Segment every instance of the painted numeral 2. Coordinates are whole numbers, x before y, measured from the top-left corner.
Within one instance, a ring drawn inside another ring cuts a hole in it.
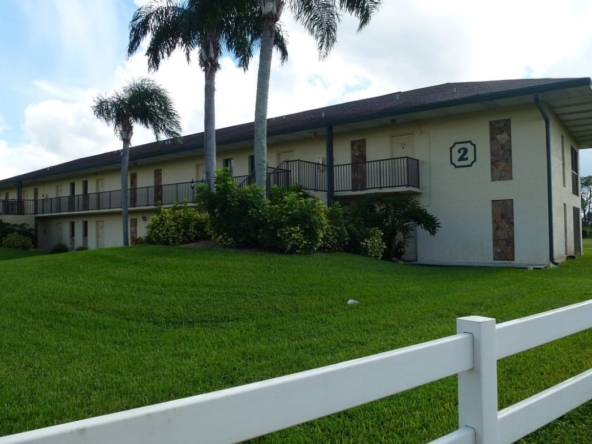
[[[459,158],[458,156],[457,162],[465,162],[469,160],[468,153],[468,148],[464,147],[460,147],[458,150]]]

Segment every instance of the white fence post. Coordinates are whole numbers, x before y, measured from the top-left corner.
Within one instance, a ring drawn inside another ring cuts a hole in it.
[[[476,316],[457,318],[457,333],[470,333],[473,337],[473,354],[474,364],[473,369],[459,373],[458,378],[459,412],[459,428],[467,426],[475,429],[476,440],[474,444],[498,444],[498,411],[497,376],[496,335],[496,326],[495,319]]]

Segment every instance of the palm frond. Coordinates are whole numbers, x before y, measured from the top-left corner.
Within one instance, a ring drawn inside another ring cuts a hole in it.
[[[382,3],[382,0],[340,0],[340,8],[346,11],[359,19],[358,31],[359,31],[368,24],[373,14],[377,12]]]
[[[151,37],[146,53],[150,70],[157,70],[162,60],[170,56],[175,49],[181,48],[185,51],[189,62],[191,51],[199,46],[199,29],[193,23],[195,19],[195,9],[190,7],[190,3],[177,3],[172,0],[155,0],[136,11],[130,23],[130,32],[128,48],[128,57],[134,54],[138,49],[142,41],[149,36]]]
[[[168,93],[165,89],[150,79],[143,78],[126,85],[123,90],[123,95],[127,100],[127,106],[129,118],[134,121],[153,131],[156,139],[159,140],[161,135],[168,137],[179,137],[181,128],[179,121],[179,116],[176,111]]]
[[[128,57],[135,53],[144,39],[150,37],[146,52],[150,70],[157,70],[162,60],[168,57],[177,49],[184,50],[188,63],[194,50],[199,49],[199,65],[204,69],[219,68],[218,61],[223,49],[232,54],[240,67],[246,70],[260,40],[262,32],[260,0],[186,0],[179,2],[172,0],[154,0],[135,12],[130,25],[130,35],[128,49]],[[282,63],[287,60],[287,39],[282,27],[277,25],[275,35],[274,44],[281,56]]]
[[[336,42],[337,38],[337,27],[340,21],[340,10],[334,0],[296,0],[291,3],[291,5],[296,21],[300,22],[305,29],[313,36],[317,43],[317,48],[321,59],[326,57]],[[352,2],[357,0],[348,0]]]
[[[95,103],[92,109],[96,117],[113,126],[115,133],[121,138],[123,130],[131,134],[134,123],[138,123],[153,131],[156,139],[160,140],[161,135],[171,138],[180,137],[181,127],[178,115],[167,91],[150,79],[144,78],[132,82],[125,86],[121,92],[117,92],[110,99],[100,95],[95,99]]]
[[[238,66],[246,70],[254,54],[254,51],[259,47],[263,29],[263,23],[261,19],[261,12],[259,0],[250,0],[246,1],[234,0],[226,0],[229,2],[235,1],[234,6],[231,6],[228,14],[221,23],[221,38],[226,50],[234,55],[238,62]],[[275,27],[274,38],[274,47],[279,52],[282,64],[288,59],[287,40],[287,34],[278,22]]]
[[[274,38],[274,46],[276,50],[280,53],[280,60],[283,65],[288,59],[288,55],[287,44],[288,42],[287,37],[287,33],[283,29],[280,23],[278,22],[275,27]]]

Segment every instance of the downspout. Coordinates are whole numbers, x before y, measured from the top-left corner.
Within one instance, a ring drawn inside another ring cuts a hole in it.
[[[326,173],[327,181],[327,204],[328,206],[332,205],[333,201],[334,193],[334,168],[333,145],[333,126],[327,126],[325,131],[326,137],[326,161],[327,175]]]
[[[538,92],[534,96],[534,101],[545,121],[545,136],[547,160],[547,181],[548,215],[549,235],[548,233],[549,241],[549,257],[551,264],[559,266],[559,264],[554,257],[554,236],[553,213],[552,181],[552,160],[551,151],[550,128],[550,123],[548,115],[541,105]]]

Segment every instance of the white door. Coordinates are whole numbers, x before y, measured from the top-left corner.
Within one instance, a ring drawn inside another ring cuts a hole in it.
[[[391,157],[395,159],[392,165],[389,165],[388,172],[386,172],[390,179],[388,186],[398,186],[407,184],[409,178],[407,177],[408,169],[406,160],[400,158],[409,157],[414,158],[414,143],[413,134],[406,135],[394,136],[391,139]]]
[[[277,154],[277,164],[279,167],[281,163],[287,160],[294,160],[293,157],[294,152],[292,151],[288,151],[286,152],[282,152]]]
[[[286,161],[294,160],[294,151],[288,151],[286,152],[282,152],[277,154],[277,166],[283,169],[290,170],[290,173],[281,173],[273,175],[273,182],[271,183],[282,185],[296,184],[300,183],[297,175],[298,171],[295,167],[295,163],[282,164]]]
[[[97,179],[96,184],[96,192],[98,193],[96,196],[97,204],[97,209],[105,209],[109,207],[109,197],[107,193],[101,194],[102,193],[103,193],[105,188],[104,183],[104,179],[100,178],[102,179]]]
[[[407,134],[409,135],[394,136],[391,140],[391,154],[393,158],[402,157],[414,157],[414,145],[413,134]]]
[[[97,221],[97,230],[96,234],[97,242],[97,248],[104,248],[104,221]]]
[[[206,179],[205,166],[204,164],[199,164],[197,165],[196,166],[196,181],[201,181]]]
[[[64,243],[63,230],[63,223],[61,222],[57,222],[56,225],[56,243]]]

